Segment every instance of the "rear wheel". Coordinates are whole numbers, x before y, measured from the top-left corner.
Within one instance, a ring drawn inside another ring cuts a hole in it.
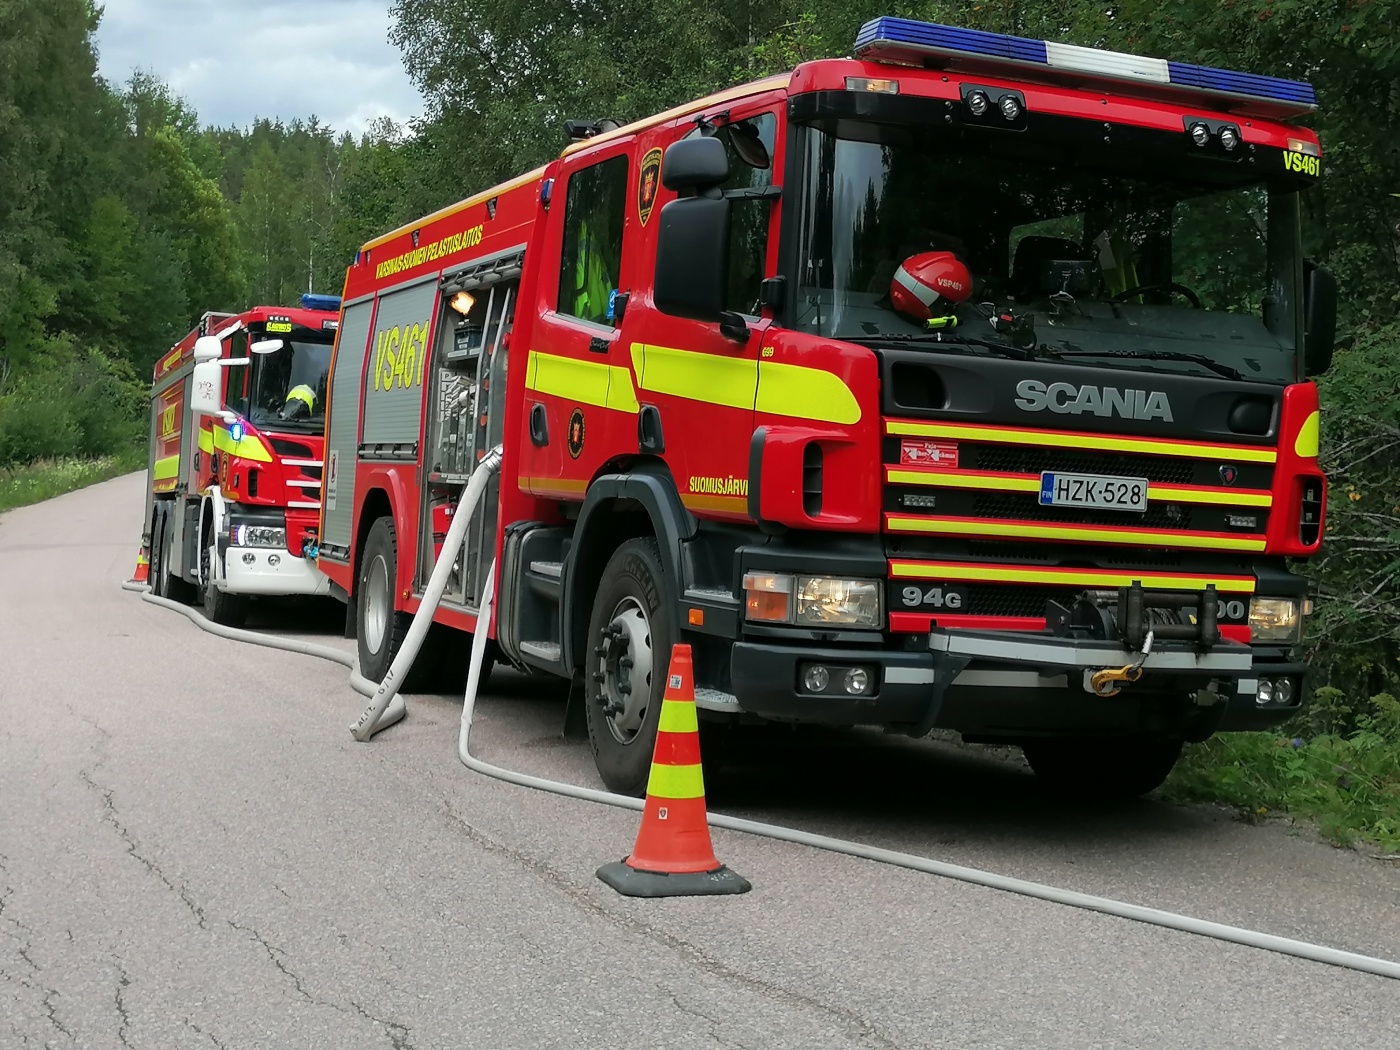
[[[204,535],[201,541],[201,555],[202,602],[207,618],[216,623],[233,627],[242,627],[246,621],[249,602],[247,596],[230,594],[219,590],[215,585],[212,573],[216,558],[212,535]]]
[[[610,791],[637,796],[644,794],[653,756],[668,662],[677,634],[657,544],[652,538],[632,539],[618,548],[605,567],[594,602],[588,630],[588,648],[585,658],[585,706],[590,744],[600,776]]]
[[[373,523],[366,537],[357,584],[356,605],[358,651],[360,671],[370,681],[381,683],[399,652],[414,617],[395,608],[395,591],[397,587],[397,544],[395,527],[392,518],[382,516]],[[399,689],[404,693],[431,691],[443,680],[447,670],[461,668],[460,681],[464,684],[468,646],[452,642],[469,636],[432,624],[408,674]]]
[[[157,512],[160,522],[157,539],[153,541],[153,551],[159,551],[158,566],[153,574],[152,589],[158,596],[183,603],[189,603],[193,597],[193,588],[174,572],[174,514],[176,509],[175,505],[166,505]]]
[[[1170,773],[1183,748],[1182,739],[1157,736],[1030,739],[1022,743],[1023,754],[1038,778],[1047,788],[1066,794],[1088,798],[1112,799],[1140,796],[1160,786]]]

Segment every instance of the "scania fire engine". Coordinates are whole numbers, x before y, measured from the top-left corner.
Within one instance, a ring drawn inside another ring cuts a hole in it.
[[[1039,777],[1075,790],[1137,794],[1161,783],[1187,740],[1274,725],[1300,710],[1307,674],[1298,650],[1308,605],[1306,584],[1285,562],[1318,551],[1324,505],[1314,375],[1329,365],[1335,321],[1335,282],[1302,257],[1299,195],[1321,172],[1318,138],[1298,123],[1316,104],[1308,84],[886,17],[862,27],[851,59],[819,60],[628,125],[571,123],[572,144],[552,163],[365,244],[349,270],[332,370],[319,565],[353,606],[362,671],[377,678],[395,655],[474,465],[499,444],[502,469],[468,530],[435,622],[450,631],[489,631],[496,660],[571,680],[604,783],[634,793],[645,784],[671,645],[692,645],[701,715],[722,725],[762,720],[874,726],[919,737],[941,727],[972,741],[1019,743]],[[491,565],[499,565],[493,622],[476,618]],[[431,657],[460,669],[468,649],[449,645]]]
[[[339,313],[337,296],[306,295],[298,308],[257,306],[238,314],[209,313],[155,365],[152,395],[146,547],[151,552],[150,581],[156,594],[181,600],[200,599],[212,620],[233,626],[244,621],[249,596],[328,595],[330,583],[315,566],[322,480],[327,374]]]

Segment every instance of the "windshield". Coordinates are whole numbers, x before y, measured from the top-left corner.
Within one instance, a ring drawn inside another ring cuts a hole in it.
[[[259,429],[287,430],[303,432],[319,432],[324,426],[327,378],[332,347],[330,343],[318,343],[284,340],[282,349],[264,354],[257,354],[252,357],[253,383],[249,419]]]
[[[1250,177],[1251,171],[1232,166],[1223,172],[1154,158],[1094,155],[1004,132],[958,135],[910,127],[842,120],[838,135],[819,127],[806,127],[797,327],[815,334],[868,341],[891,335],[933,343],[930,321],[897,311],[890,283],[901,263],[920,252],[952,251],[973,275],[969,301],[940,311],[957,317],[940,338],[952,343],[1005,342],[992,317],[1010,312],[1021,321],[1020,340],[1036,356],[1082,360],[1086,364],[1197,374],[1236,373],[1247,379],[1286,384],[1297,377],[1294,311],[1299,261],[1296,191]]]

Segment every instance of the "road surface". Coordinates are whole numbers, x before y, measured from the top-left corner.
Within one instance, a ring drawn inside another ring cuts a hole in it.
[[[636,833],[636,815],[508,786],[465,771],[454,752],[460,698],[411,698],[409,719],[363,746],[346,731],[362,704],[335,665],[221,640],[121,589],[136,555],[144,477],[135,474],[4,516],[0,534],[0,1048],[332,1048],[841,1047],[1395,1047],[1400,1039],[1399,983],[735,833],[716,832],[717,855],[755,885],[746,897],[642,901],[620,898],[594,878],[595,867],[626,854]],[[1384,957],[1400,956],[1400,866],[1323,845],[1310,833],[1239,823],[1224,811],[1144,802],[1089,809],[1043,799],[1017,764],[943,745],[854,733],[771,733],[754,738],[711,792],[712,807]],[[503,673],[479,708],[476,753],[519,769],[595,785],[585,746],[561,741],[558,690]],[[269,622],[338,645],[334,610],[318,618],[299,610]]]

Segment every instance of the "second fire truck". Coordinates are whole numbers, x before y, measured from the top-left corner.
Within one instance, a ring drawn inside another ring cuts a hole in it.
[[[1308,586],[1285,562],[1317,552],[1324,530],[1315,375],[1330,361],[1336,286],[1302,257],[1299,196],[1320,174],[1318,138],[1299,123],[1316,101],[1308,84],[886,17],[862,27],[854,58],[817,61],[623,127],[574,125],[578,140],[554,162],[366,244],[350,269],[332,373],[319,565],[354,606],[362,671],[373,679],[385,672],[419,600],[468,477],[489,448],[502,446],[502,470],[472,522],[435,621],[445,630],[490,632],[498,659],[575,682],[601,778],[614,790],[639,793],[648,773],[670,646],[691,644],[703,717],[871,725],[916,736],[945,727],[969,740],[1020,744],[1037,775],[1056,785],[1106,794],[1140,793],[1162,782],[1187,739],[1275,725],[1300,710],[1307,680],[1299,654]],[[499,564],[494,623],[477,622],[485,575]],[[468,649],[450,645],[431,657],[461,667]]]
[[[156,364],[153,384],[145,545],[150,552],[150,582],[156,594],[181,600],[199,599],[212,620],[233,626],[243,622],[250,596],[328,595],[331,586],[314,562],[319,526],[327,373],[338,320],[338,297],[307,295],[297,308],[255,307],[238,314],[209,313]]]

